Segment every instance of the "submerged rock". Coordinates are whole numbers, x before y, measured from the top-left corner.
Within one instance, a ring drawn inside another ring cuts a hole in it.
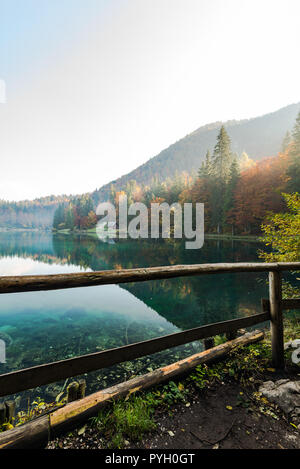
[[[62,390],[62,386],[60,386],[57,384],[51,384],[47,386],[45,390],[47,396],[48,396],[51,398],[55,398],[59,395]]]

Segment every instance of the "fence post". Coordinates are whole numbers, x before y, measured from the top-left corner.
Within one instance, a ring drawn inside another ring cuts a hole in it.
[[[9,401],[5,401],[6,413],[6,419],[9,423],[13,423],[12,422],[15,416],[16,402],[12,400],[7,400]]]
[[[6,408],[4,402],[2,403],[0,403],[0,426],[4,424],[6,420]]]
[[[272,355],[273,366],[278,369],[284,369],[284,343],[283,332],[282,301],[282,296],[281,273],[278,271],[269,271],[269,298],[270,304],[271,326]]]
[[[75,381],[71,383],[70,383],[67,388],[67,402],[69,403],[74,401],[77,400],[77,395],[78,393],[79,383]]]
[[[78,385],[77,395],[77,399],[81,399],[85,397],[86,387],[86,381],[84,379],[80,379],[82,380],[79,380]]]

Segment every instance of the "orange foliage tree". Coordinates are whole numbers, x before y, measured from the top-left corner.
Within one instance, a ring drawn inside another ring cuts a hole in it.
[[[234,206],[230,212],[229,217],[230,222],[235,226],[240,233],[260,233],[260,226],[268,212],[272,211],[277,212],[284,211],[285,207],[281,193],[285,190],[288,179],[286,175],[286,171],[288,166],[288,157],[287,153],[279,153],[279,156],[266,158],[245,171],[241,175],[236,188],[234,196]]]

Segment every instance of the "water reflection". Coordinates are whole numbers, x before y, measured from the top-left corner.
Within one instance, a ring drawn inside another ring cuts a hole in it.
[[[260,298],[266,295],[265,274],[221,274],[196,277],[104,286],[45,292],[33,292],[2,295],[0,306],[0,339],[6,342],[6,363],[0,363],[0,373],[101,350],[116,347],[208,323],[251,314],[260,310]],[[140,267],[150,266],[215,262],[232,262],[257,260],[258,243],[207,240],[200,251],[186,251],[183,242],[152,240],[124,240],[111,244],[101,243],[96,237],[80,235],[54,235],[44,232],[1,232],[0,237],[0,275],[26,275]],[[89,392],[111,384],[153,367],[164,364],[201,349],[201,344],[197,342],[189,345],[131,362],[87,375]],[[63,382],[36,390],[28,395],[43,394],[46,398],[55,397],[61,389]]]

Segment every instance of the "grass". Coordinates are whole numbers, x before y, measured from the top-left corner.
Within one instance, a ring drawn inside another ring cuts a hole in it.
[[[112,404],[110,409],[102,410],[92,421],[103,437],[108,447],[121,449],[126,446],[126,440],[141,440],[144,435],[155,429],[155,414],[165,412],[171,415],[174,405],[182,403],[189,406],[189,400],[196,394],[208,387],[225,381],[232,380],[243,386],[251,397],[251,403],[256,401],[261,412],[274,417],[274,409],[266,404],[265,399],[262,406],[262,400],[256,391],[258,383],[266,379],[266,375],[276,371],[272,368],[271,337],[267,329],[264,341],[235,349],[231,351],[226,360],[210,365],[200,365],[187,376],[179,381],[171,381],[164,385],[158,385],[150,391],[141,392],[139,396],[133,396]],[[286,342],[300,337],[300,329],[299,314],[291,315],[284,320],[284,338]],[[285,356],[287,363],[291,363],[290,356],[292,352],[286,351]],[[225,339],[218,335],[217,342],[222,343]],[[249,404],[241,398],[241,406],[249,405]],[[300,367],[293,365],[298,372]]]
[[[125,446],[127,438],[133,440],[140,440],[144,434],[156,428],[155,422],[153,418],[153,408],[147,405],[143,398],[134,396],[129,401],[120,401],[113,403],[112,408],[108,410],[103,410],[99,412],[98,416],[92,419],[92,425],[96,426],[99,431],[104,434],[109,443],[108,447],[119,449]]]
[[[262,404],[256,391],[258,383],[269,378],[270,373],[276,372],[272,367],[271,338],[269,330],[266,330],[264,341],[235,349],[231,351],[225,360],[208,366],[204,364],[197,367],[187,376],[177,381],[170,381],[166,384],[157,385],[150,391],[141,392],[138,396],[134,395],[129,395],[124,399],[112,402],[95,417],[91,420],[91,424],[97,429],[107,448],[112,449],[120,449],[126,447],[127,440],[136,441],[141,440],[145,435],[156,428],[155,416],[157,412],[171,414],[175,405],[182,403],[189,407],[189,402],[195,394],[202,392],[206,387],[232,380],[243,386],[252,400],[258,402],[260,411],[268,415],[274,416],[273,409],[269,408],[265,402]],[[299,313],[286,315],[284,322],[284,342],[300,338],[300,328]],[[45,409],[51,408],[52,404],[47,404],[37,398],[27,413],[18,414],[18,421],[14,422],[14,426],[23,423],[40,414]],[[285,351],[286,362],[299,374],[300,365],[291,365],[291,351]],[[215,343],[222,343],[226,339],[222,336],[217,336]],[[12,427],[5,424],[0,430],[4,431]],[[52,405],[63,405],[63,400]],[[243,406],[249,403],[241,402]]]

